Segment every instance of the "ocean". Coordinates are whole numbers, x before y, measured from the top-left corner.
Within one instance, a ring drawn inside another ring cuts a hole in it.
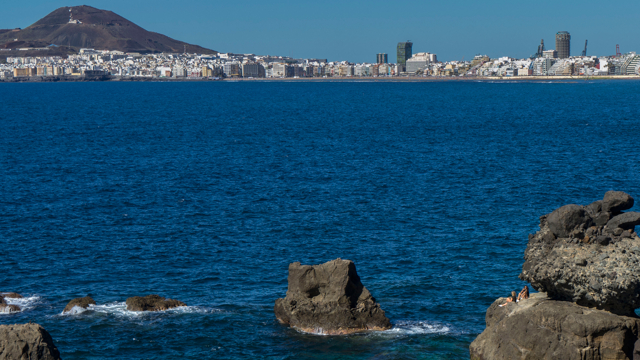
[[[469,359],[468,345],[484,329],[485,310],[496,299],[526,285],[518,279],[529,234],[536,231],[540,216],[568,203],[587,204],[601,198],[607,190],[622,190],[640,199],[640,81],[577,81],[573,82],[446,82],[396,83],[356,82],[44,83],[0,84],[0,290],[23,293],[20,314],[0,314],[0,324],[36,322],[48,329],[64,359]],[[275,299],[286,296],[288,263],[318,264],[338,258],[354,260],[360,277],[392,322],[391,331],[341,336],[310,335],[279,325],[272,311]],[[158,313],[127,312],[124,302],[130,296],[157,294],[185,302],[189,306]],[[90,295],[99,304],[87,312],[62,316],[61,312],[70,299]]]

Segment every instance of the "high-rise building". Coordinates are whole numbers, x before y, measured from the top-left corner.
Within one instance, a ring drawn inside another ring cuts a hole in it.
[[[379,64],[384,64],[388,63],[388,55],[385,53],[380,53],[378,54],[377,55],[377,59],[376,63]]]
[[[561,31],[556,34],[556,49],[558,58],[562,59],[570,57],[570,43],[571,37],[568,31]]]
[[[397,63],[400,67],[401,65],[402,71],[406,68],[406,61],[410,58],[412,57],[412,47],[413,43],[409,41],[405,42],[402,42],[398,43],[397,48]]]

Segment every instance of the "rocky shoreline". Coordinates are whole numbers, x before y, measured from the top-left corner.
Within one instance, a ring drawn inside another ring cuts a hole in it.
[[[525,261],[519,278],[530,283],[539,293],[519,302],[506,303],[506,299],[500,298],[489,307],[486,314],[486,328],[470,345],[471,360],[508,359],[564,359],[573,360],[640,359],[640,319],[633,311],[640,307],[640,238],[635,232],[635,226],[640,225],[640,212],[623,212],[633,207],[634,199],[624,192],[609,191],[602,199],[585,206],[572,204],[563,206],[549,214],[540,217],[540,231],[530,235],[524,257]]]
[[[640,224],[640,213],[626,211],[633,207],[634,199],[626,193],[610,191],[602,199],[585,206],[569,204],[540,217],[539,231],[529,236],[520,279],[528,282],[539,292],[517,299],[498,298],[490,306],[485,315],[486,328],[469,346],[471,360],[527,359],[606,360],[640,360],[640,318],[634,312],[640,305],[640,238],[634,228]],[[285,297],[275,300],[274,313],[278,322],[301,332],[326,335],[341,335],[391,329],[391,323],[381,306],[363,284],[352,261],[338,259],[317,265],[303,265],[298,262],[290,263],[288,271],[288,288]],[[0,325],[0,359],[35,359],[58,360],[60,355],[49,333],[39,325],[30,323],[21,325]],[[126,301],[127,311],[162,311],[187,306],[184,302],[153,295],[129,297]],[[76,314],[97,304],[91,296],[70,300],[62,314]],[[5,299],[23,298],[18,293],[0,293],[0,312],[20,312],[19,306],[8,304]]]

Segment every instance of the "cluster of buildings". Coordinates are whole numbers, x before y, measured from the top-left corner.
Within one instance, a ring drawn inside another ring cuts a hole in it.
[[[556,33],[556,50],[545,50],[543,41],[535,54],[525,60],[506,57],[494,59],[479,54],[471,61],[459,61],[439,62],[436,54],[425,52],[413,53],[413,43],[409,41],[397,44],[397,63],[390,64],[386,53],[377,54],[375,63],[329,62],[325,59],[296,59],[288,57],[224,53],[213,55],[178,53],[144,54],[105,50],[81,49],[78,54],[66,58],[53,56],[33,57],[8,57],[5,64],[0,64],[0,78],[42,76],[96,76],[105,75],[125,77],[212,79],[229,78],[292,78],[315,77],[377,77],[400,76],[488,76],[508,77],[517,76],[638,75],[640,71],[640,56],[633,53],[606,57],[586,56],[586,47],[580,56],[570,56],[570,34],[565,31]]]

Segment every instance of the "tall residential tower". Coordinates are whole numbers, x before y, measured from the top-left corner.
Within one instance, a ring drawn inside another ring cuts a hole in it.
[[[377,55],[377,59],[376,63],[379,64],[384,64],[388,63],[388,55],[385,53],[380,53],[378,54]]]
[[[402,42],[398,43],[397,48],[397,64],[401,65],[403,72],[406,68],[406,61],[410,58],[412,57],[412,47],[413,43],[409,41],[405,42]]]
[[[561,31],[556,34],[556,45],[557,57],[561,59],[568,58],[570,57],[570,45],[571,35],[566,31]]]

